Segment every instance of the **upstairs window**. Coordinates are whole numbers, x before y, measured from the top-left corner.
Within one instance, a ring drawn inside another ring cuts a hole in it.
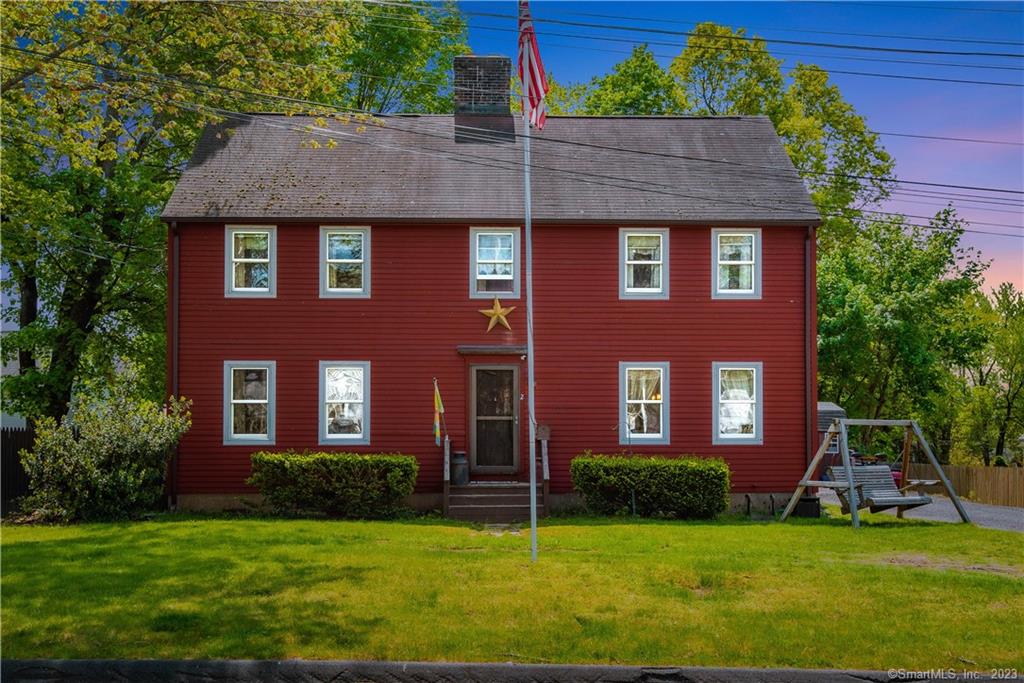
[[[620,299],[668,299],[668,230],[644,230],[622,229],[620,233]]]
[[[370,229],[366,227],[321,227],[320,240],[320,294],[321,298],[342,297],[365,298],[370,296]]]
[[[276,297],[276,228],[272,226],[227,226],[225,233],[225,297]]]
[[[497,296],[512,298],[519,298],[519,228],[506,229],[474,228],[471,232],[471,298],[489,298]]]
[[[319,444],[324,445],[340,443],[349,444],[369,444],[369,381],[370,363],[365,361],[320,361],[320,431]]]
[[[225,361],[224,366],[224,441],[225,445],[238,444],[272,444],[274,440],[274,417],[275,371],[276,365],[274,361]]]
[[[721,445],[728,444],[763,444],[762,423],[762,363],[713,363],[713,394],[715,403],[713,417],[713,443]]]
[[[713,277],[712,290],[714,298],[761,299],[761,261],[760,230],[735,230],[717,229],[712,231]]]
[[[620,366],[620,444],[625,445],[641,443],[646,444],[669,444],[669,392],[669,366],[668,362],[648,363],[634,363],[622,362]]]

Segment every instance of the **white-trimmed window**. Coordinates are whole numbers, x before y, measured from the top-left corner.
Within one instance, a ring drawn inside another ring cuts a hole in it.
[[[739,363],[717,362],[713,364],[713,394],[714,398],[713,431],[713,443],[718,444],[744,443],[751,444],[763,444],[763,420],[762,363],[747,362]]]
[[[668,299],[668,281],[669,275],[668,252],[669,231],[665,229],[620,229],[619,289],[620,299]]]
[[[761,231],[757,229],[740,230],[724,229],[714,229],[712,233],[712,275],[713,279],[712,290],[714,298],[740,298],[757,299],[761,297]]]
[[[225,361],[223,378],[224,394],[223,436],[225,444],[270,444],[274,443],[275,399],[275,377],[276,363],[272,361]]]
[[[626,445],[639,443],[650,444],[669,444],[669,362],[621,362],[619,367],[620,415],[620,444]]]
[[[520,234],[518,228],[472,228],[470,232],[471,273],[470,292],[471,298],[489,298],[502,295],[507,298],[518,298],[520,290],[519,283],[519,254]]]
[[[367,298],[370,294],[370,227],[344,227],[322,226],[320,233],[320,294],[321,298],[340,297]]]
[[[227,226],[225,230],[225,297],[276,297],[276,226]]]
[[[370,444],[370,363],[366,361],[321,361],[319,365],[320,429],[319,441],[320,445],[337,444]]]

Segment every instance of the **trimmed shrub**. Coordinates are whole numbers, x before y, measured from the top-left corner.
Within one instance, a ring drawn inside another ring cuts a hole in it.
[[[287,452],[258,452],[252,454],[252,475],[247,482],[257,487],[272,510],[278,514],[291,515],[318,514],[341,518],[385,518],[394,516],[402,510],[402,500],[413,492],[418,472],[418,463],[415,457],[397,454],[365,454],[326,452]]]
[[[76,400],[72,412],[60,424],[48,417],[38,419],[33,451],[22,450],[20,456],[30,483],[30,493],[21,503],[23,511],[31,517],[43,521],[67,522],[85,520],[130,518],[157,507],[163,494],[167,466],[175,445],[191,424],[188,401],[172,398],[166,406],[133,396],[134,375],[130,373],[116,379],[96,395],[84,394]]]
[[[688,457],[673,458],[638,456],[606,456],[586,453],[573,459],[570,468],[573,485],[585,500],[588,509],[601,515],[632,514],[648,517],[668,517],[688,519],[709,519],[727,510],[730,485],[730,470],[723,459]]]

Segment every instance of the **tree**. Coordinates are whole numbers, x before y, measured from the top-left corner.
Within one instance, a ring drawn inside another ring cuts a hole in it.
[[[951,457],[954,463],[975,463],[979,454],[984,465],[988,467],[991,463],[993,447],[997,437],[997,421],[998,409],[996,403],[996,395],[991,384],[969,386],[966,399],[961,405],[954,424]]]
[[[426,3],[388,4],[363,3],[359,5],[360,11],[352,14],[351,37],[355,46],[351,51],[339,52],[336,60],[341,74],[349,77],[348,86],[351,106],[361,110],[378,113],[395,111],[437,113],[451,112],[454,107],[453,94],[448,84],[453,57],[470,52],[466,39],[466,23],[453,1],[435,8]]]
[[[1003,283],[992,293],[993,309],[999,319],[990,342],[990,354],[994,371],[994,381],[992,385],[995,396],[995,415],[996,431],[995,456],[1005,456],[1008,438],[1015,438],[1024,433],[1024,293],[1019,292],[1009,283]]]
[[[556,80],[553,74],[549,72],[545,75],[550,90],[545,97],[545,105],[548,115],[571,115],[580,113],[582,108],[582,101],[587,92],[587,84],[571,83],[563,85]],[[521,104],[522,94],[521,84],[517,75],[511,79],[510,89],[511,97],[511,111],[521,116],[522,108]]]
[[[593,80],[582,99],[581,113],[588,115],[662,115],[679,113],[682,109],[678,90],[671,76],[659,65],[646,45],[641,45],[634,48],[630,57],[616,65],[611,73]]]
[[[894,409],[903,414],[928,410],[950,367],[963,364],[985,341],[965,314],[965,301],[977,291],[985,264],[975,252],[958,247],[964,229],[948,208],[933,219],[930,229],[911,226],[896,218],[869,222],[840,249],[821,255],[818,271],[820,396],[843,406],[850,415],[879,419]]]
[[[825,219],[818,233],[820,251],[828,251],[855,233],[864,208],[888,197],[894,162],[864,121],[820,67],[800,63],[784,76],[781,61],[771,56],[764,40],[708,21],[696,26],[685,47],[665,71],[646,46],[637,47],[627,59],[617,64],[609,74],[594,79],[586,88],[563,100],[570,112],[592,115],[764,115],[771,120],[796,168],[809,186],[813,200]],[[751,167],[750,174],[763,172]]]
[[[888,196],[894,161],[881,145],[876,134],[869,130],[865,121],[843,97],[837,86],[830,82],[827,71],[811,64],[797,64],[785,78],[781,69],[782,61],[771,56],[763,39],[748,37],[743,29],[735,30],[706,21],[696,27],[685,48],[668,68],[689,106],[687,113],[702,115],[765,115],[772,121],[792,161],[810,187],[812,198],[825,219],[818,232],[820,249],[827,252],[855,232],[864,206],[876,203]]]
[[[21,373],[2,382],[7,405],[31,418],[64,416],[77,383],[110,369],[118,358],[134,358],[143,368],[144,393],[155,399],[162,395],[166,230],[157,217],[204,124],[255,110],[329,115],[338,108],[442,107],[445,96],[432,86],[406,82],[411,69],[425,69],[425,81],[438,77],[442,56],[460,49],[461,19],[439,17],[424,2],[399,9],[404,18],[445,27],[445,37],[403,39],[402,31],[421,34],[410,25],[399,31],[386,22],[373,23],[354,4],[338,2],[301,5],[301,11],[276,10],[263,3],[13,3],[5,5],[2,32],[2,99],[4,163],[1,174],[4,286],[12,303],[3,314],[21,329],[5,337],[4,358],[18,357]],[[391,81],[370,80],[383,73]]]

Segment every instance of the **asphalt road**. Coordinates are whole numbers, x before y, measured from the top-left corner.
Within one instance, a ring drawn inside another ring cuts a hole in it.
[[[960,499],[974,525],[981,527],[1013,531],[1024,533],[1024,509],[1020,508],[982,504]],[[960,518],[951,500],[945,496],[932,495],[933,500],[932,504],[908,510],[904,514],[905,518],[947,522],[960,522]],[[834,492],[829,490],[821,490],[819,494],[823,503],[838,505],[838,500]],[[895,514],[895,510],[888,510],[885,514]]]

